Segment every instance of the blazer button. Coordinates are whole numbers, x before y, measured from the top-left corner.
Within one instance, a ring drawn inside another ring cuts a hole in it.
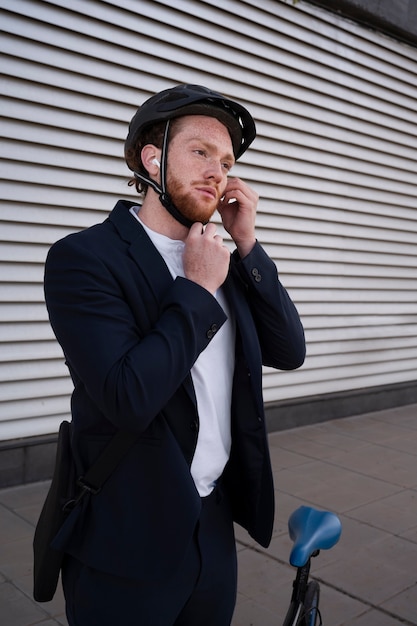
[[[206,335],[208,339],[212,339],[213,337],[216,333],[218,329],[217,325],[213,323],[207,332]]]
[[[253,268],[251,271],[252,275],[253,275],[254,279],[256,282],[260,282],[262,278],[260,272],[259,274],[259,270],[257,268]]]
[[[190,429],[194,432],[196,432],[198,429],[198,425],[197,420],[193,420],[190,424]]]

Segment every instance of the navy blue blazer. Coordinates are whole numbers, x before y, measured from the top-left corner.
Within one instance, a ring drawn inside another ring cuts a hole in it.
[[[199,420],[190,369],[227,317],[211,293],[184,277],[173,280],[164,261],[137,220],[129,212],[132,202],[119,201],[107,219],[103,223],[69,236],[51,246],[45,268],[45,296],[52,327],[62,348],[75,386],[71,403],[73,427],[73,448],[80,473],[87,469],[119,428],[131,432],[136,442],[98,495],[85,500],[82,508],[67,520],[67,529],[75,527],[68,540],[58,536],[57,544],[88,565],[119,576],[150,580],[174,573],[193,534],[202,504],[189,471],[198,436]],[[224,287],[236,319],[236,360],[232,396],[232,449],[222,483],[231,499],[234,517],[261,545],[267,546],[271,539],[274,515],[274,493],[265,426],[262,392],[262,364],[286,370],[301,366],[305,356],[304,334],[298,313],[278,278],[276,266],[258,243],[244,260],[232,254],[230,271]]]

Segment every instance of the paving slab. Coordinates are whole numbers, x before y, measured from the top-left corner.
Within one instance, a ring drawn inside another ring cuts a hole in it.
[[[324,626],[417,626],[417,425],[417,404],[385,410],[269,434],[277,504],[273,538],[268,549],[259,548],[243,529],[236,527],[239,572],[237,604],[232,626],[279,626],[283,621],[289,602],[295,570],[287,562],[292,545],[287,532],[287,521],[291,512],[302,504],[333,510],[341,517],[343,532],[339,544],[329,551],[324,551],[312,562],[312,577],[319,581],[321,588],[321,612]],[[32,543],[34,528],[50,482],[45,481],[0,490],[0,624],[7,626],[67,626],[62,591],[60,587],[52,603],[38,604],[32,598]]]

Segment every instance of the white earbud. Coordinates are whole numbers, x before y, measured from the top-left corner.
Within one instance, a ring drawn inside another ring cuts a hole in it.
[[[160,163],[157,158],[154,158],[152,161],[152,163],[156,165],[159,169],[160,167]]]

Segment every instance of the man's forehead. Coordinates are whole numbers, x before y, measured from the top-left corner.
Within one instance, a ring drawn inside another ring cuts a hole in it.
[[[187,140],[198,139],[217,146],[221,142],[225,148],[230,152],[230,156],[234,160],[232,141],[230,135],[228,128],[218,119],[210,116],[196,115],[189,115],[178,118],[179,126],[177,133],[181,133],[183,139]]]

